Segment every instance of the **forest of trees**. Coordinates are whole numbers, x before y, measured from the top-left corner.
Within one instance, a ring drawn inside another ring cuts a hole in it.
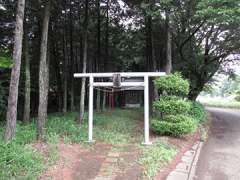
[[[6,122],[5,140],[10,140],[14,137],[17,118],[26,123],[30,121],[30,117],[37,116],[37,135],[39,139],[43,139],[45,120],[48,112],[55,112],[80,111],[77,121],[82,121],[87,98],[87,79],[77,80],[72,77],[75,72],[127,72],[164,71],[168,73],[179,71],[190,83],[190,92],[188,96],[190,100],[195,100],[204,87],[216,72],[222,68],[222,63],[239,59],[240,43],[240,2],[236,0],[148,0],[141,1],[133,0],[23,0],[0,0],[0,120]],[[96,90],[95,95],[95,107],[99,110],[106,107],[106,94]],[[154,87],[150,88],[153,100]]]

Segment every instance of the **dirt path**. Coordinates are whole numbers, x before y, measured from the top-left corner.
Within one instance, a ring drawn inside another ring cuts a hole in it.
[[[199,159],[196,176],[197,176],[197,180],[240,180],[240,165],[239,167],[240,161],[240,111],[236,110],[225,109],[213,108],[209,108],[209,110],[213,116],[212,123],[210,130],[210,135],[208,140],[203,148]]]
[[[55,165],[46,171],[42,177],[40,179],[44,180],[47,179],[59,180],[64,179],[64,180],[81,179],[92,179],[96,176],[98,171],[100,168],[102,163],[105,159],[105,157],[108,152],[110,148],[110,146],[109,145],[101,144],[97,144],[92,148],[87,148],[77,144],[71,145],[62,143],[58,145],[59,159]]]
[[[114,180],[126,180],[130,179],[135,180],[141,179],[142,170],[140,166],[137,161],[139,155],[139,151],[136,147],[131,145],[125,146],[119,146],[115,147],[107,144],[99,143],[95,144],[90,147],[85,147],[79,144],[71,145],[62,143],[58,145],[59,157],[60,155],[58,162],[52,167],[45,172],[40,178],[42,180],[48,179],[55,180]]]
[[[102,143],[99,142],[90,146],[85,146],[81,144],[64,144],[63,141],[57,145],[57,150],[59,157],[57,162],[43,173],[43,175],[38,179],[43,180],[130,180],[142,180],[146,179],[143,174],[144,170],[142,166],[138,162],[141,152],[139,148],[136,144],[118,145],[113,146],[113,145]],[[159,172],[154,179],[158,180],[162,180],[166,179],[167,175],[171,172],[180,161],[182,156],[193,144],[199,137],[199,133],[197,132],[194,134],[186,137],[182,139],[163,137],[161,138],[163,142],[174,145],[178,149],[178,153],[171,163],[167,164],[161,168]],[[44,154],[48,154],[47,146],[43,143],[40,143],[33,146]]]

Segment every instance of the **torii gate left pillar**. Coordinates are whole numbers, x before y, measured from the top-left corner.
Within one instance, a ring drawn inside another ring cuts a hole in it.
[[[104,77],[113,77],[114,74],[120,74],[121,77],[144,77],[144,81],[142,82],[123,82],[121,83],[121,87],[144,87],[144,140],[143,144],[146,145],[151,145],[152,143],[150,142],[149,135],[149,77],[157,77],[167,75],[163,72],[140,72],[138,73],[80,73],[74,74],[74,77],[77,78],[89,77],[89,104],[88,125],[88,142],[93,142],[93,99],[94,95],[93,93],[94,87],[113,87],[113,82],[94,82],[94,78],[97,77],[97,78]]]

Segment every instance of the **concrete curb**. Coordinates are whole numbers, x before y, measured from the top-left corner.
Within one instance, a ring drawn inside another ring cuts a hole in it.
[[[198,145],[198,148],[194,159],[190,169],[189,175],[187,180],[192,180],[196,179],[196,174],[195,176],[198,161],[200,156],[201,151],[204,144],[204,142],[200,141]]]
[[[201,150],[204,143],[201,141],[199,141],[195,143],[190,150],[189,150],[182,156],[181,161],[172,172],[168,175],[167,180],[193,180],[196,178],[195,175],[197,163],[198,162]]]

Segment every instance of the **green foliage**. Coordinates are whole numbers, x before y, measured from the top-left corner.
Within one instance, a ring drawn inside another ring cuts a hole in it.
[[[170,114],[174,115],[181,114],[187,114],[189,111],[191,107],[191,103],[178,97],[174,96],[164,96],[159,99],[160,100],[155,101],[153,105],[154,105],[155,108],[165,115],[169,115]]]
[[[236,96],[235,99],[236,101],[240,102],[240,96]]]
[[[190,113],[190,114],[193,118],[199,122],[201,122],[205,121],[206,117],[206,112],[204,106],[198,102],[192,102]]]
[[[150,178],[154,177],[160,168],[167,163],[173,158],[176,153],[176,150],[172,147],[168,146],[164,144],[159,141],[156,141],[152,146],[146,147],[142,147],[142,151],[143,151],[142,155],[139,160],[139,163],[143,165],[144,167],[144,175]]]
[[[151,125],[152,129],[157,133],[161,135],[182,136],[195,131],[198,122],[204,118],[205,112],[202,106],[198,104],[192,103],[182,97],[185,96],[189,93],[189,85],[188,81],[183,79],[179,73],[175,73],[168,76],[159,78],[155,82],[155,84],[162,93],[160,99],[154,102],[155,109],[161,112],[161,117],[157,117],[152,120]]]
[[[201,0],[198,4],[197,8],[198,8],[197,14],[201,17],[208,20],[210,22],[225,24],[230,24],[240,22],[240,16],[239,18],[240,9],[239,2],[235,0]]]
[[[12,64],[12,60],[9,55],[8,51],[1,49],[0,50],[0,68],[11,68]]]
[[[158,89],[161,92],[165,92],[169,95],[181,96],[185,96],[188,95],[189,89],[189,83],[187,80],[183,79],[180,73],[175,73],[173,74],[169,74],[171,75],[161,77],[155,80],[155,85]]]
[[[237,91],[236,94],[235,100],[238,102],[240,102],[240,91]]]
[[[197,126],[197,125],[196,121],[192,118],[188,116],[182,115],[174,115],[176,116],[171,115],[169,116],[167,116],[161,120],[153,119],[151,123],[151,127],[153,128],[155,132],[161,135],[169,135],[177,137],[181,136],[194,132]]]
[[[0,68],[11,68],[12,66],[12,62],[10,58],[6,57],[1,57],[0,55]]]

